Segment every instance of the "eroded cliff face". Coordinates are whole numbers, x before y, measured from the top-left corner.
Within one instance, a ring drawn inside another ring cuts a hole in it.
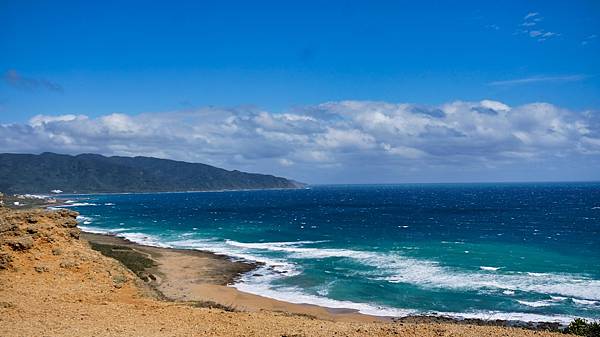
[[[8,281],[21,280],[25,282],[34,283],[42,287],[46,286],[51,287],[53,292],[68,288],[69,282],[77,282],[82,283],[82,279],[93,282],[97,289],[94,293],[99,294],[105,292],[110,293],[125,286],[132,281],[137,281],[134,275],[115,260],[105,258],[99,253],[90,249],[88,243],[80,238],[80,233],[76,219],[78,213],[70,210],[63,209],[51,211],[39,209],[24,211],[11,210],[5,207],[0,207],[0,281],[4,292],[11,286]],[[86,295],[83,291],[80,295]]]
[[[62,250],[61,246],[70,244],[79,239],[80,232],[78,228],[76,219],[77,213],[69,210],[61,210],[52,212],[39,210],[23,212],[12,211],[6,208],[0,208],[0,269],[5,270],[20,271],[20,268],[25,268],[23,259],[31,261],[34,268],[40,272],[47,271],[49,267],[43,263],[51,261],[44,261],[34,253],[44,253],[45,248],[53,247],[53,252],[55,256],[61,255]],[[66,260],[60,263],[66,264]],[[39,261],[38,265],[34,261]]]

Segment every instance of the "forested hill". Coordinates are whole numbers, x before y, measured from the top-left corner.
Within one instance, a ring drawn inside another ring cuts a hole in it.
[[[47,194],[54,190],[60,190],[66,193],[102,193],[200,191],[246,189],[291,188],[302,187],[299,183],[283,178],[269,175],[230,171],[201,163],[192,163],[147,157],[107,157],[95,154],[83,154],[74,156],[50,153],[43,153],[39,155],[27,154],[0,154],[0,191],[7,193],[40,193]]]

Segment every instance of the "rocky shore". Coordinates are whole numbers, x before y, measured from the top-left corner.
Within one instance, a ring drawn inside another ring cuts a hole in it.
[[[7,336],[219,336],[565,336],[564,334],[498,326],[483,326],[442,322],[374,322],[373,318],[332,313],[323,308],[297,305],[302,311],[294,311],[294,305],[274,302],[262,303],[262,298],[247,297],[224,285],[252,266],[197,252],[140,248],[119,242],[94,239],[80,232],[76,220],[77,213],[67,210],[50,211],[42,210],[11,210],[0,206],[0,336]],[[222,300],[231,299],[230,306],[211,305],[212,300]]]

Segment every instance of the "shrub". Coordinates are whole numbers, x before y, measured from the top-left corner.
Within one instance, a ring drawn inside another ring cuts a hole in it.
[[[585,319],[577,318],[571,322],[566,330],[566,332],[577,335],[589,337],[600,337],[600,322],[589,322]]]

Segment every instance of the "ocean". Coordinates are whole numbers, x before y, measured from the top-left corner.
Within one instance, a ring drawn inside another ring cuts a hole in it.
[[[306,189],[142,194],[122,194],[71,196],[67,206],[80,212],[81,228],[91,232],[112,233],[135,242],[156,246],[206,250],[239,259],[263,262],[264,266],[244,276],[234,286],[240,290],[295,303],[310,303],[329,307],[356,309],[363,313],[386,316],[430,314],[469,318],[567,322],[576,317],[600,319],[600,183],[529,183],[525,184],[436,184],[312,186]]]

